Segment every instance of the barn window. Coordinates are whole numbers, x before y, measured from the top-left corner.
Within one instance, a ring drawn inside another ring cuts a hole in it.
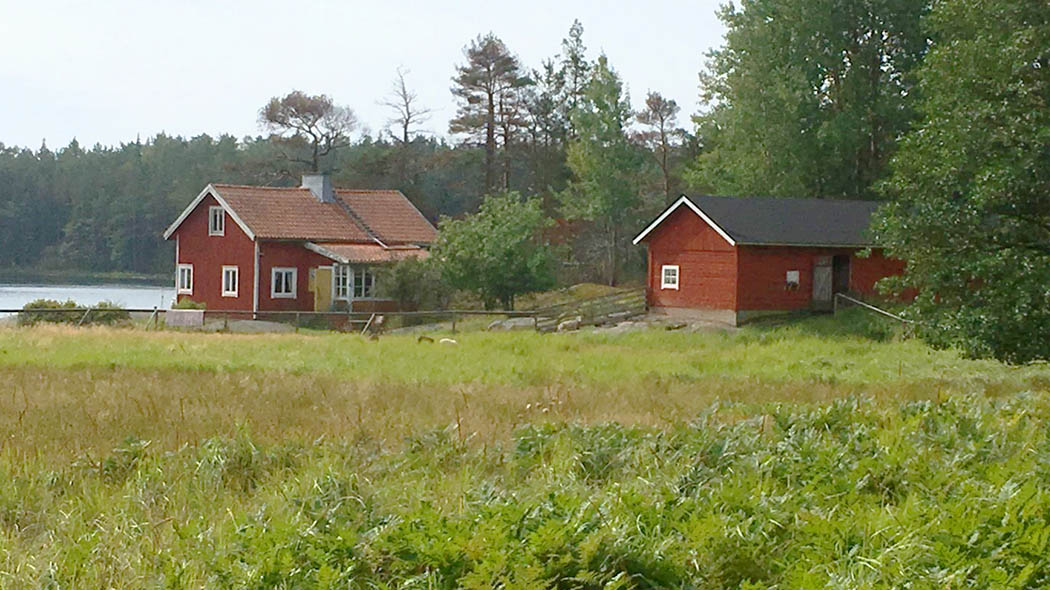
[[[297,269],[290,267],[275,267],[272,269],[271,292],[271,298],[288,298],[292,299],[296,298]]]
[[[209,208],[209,235],[214,236],[224,236],[225,218],[225,212],[222,206],[214,206]]]
[[[179,264],[177,268],[177,294],[192,294],[193,290],[193,266],[190,264]]]
[[[677,290],[679,287],[679,265],[663,265],[661,272],[661,289],[672,289]]]
[[[800,284],[800,270],[788,270],[786,273],[786,285],[789,290],[798,289]]]
[[[237,266],[222,266],[222,297],[238,297],[239,271]]]

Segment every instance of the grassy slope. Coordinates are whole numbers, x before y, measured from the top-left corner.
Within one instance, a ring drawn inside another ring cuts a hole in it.
[[[1049,370],[1044,366],[1013,368],[927,349],[917,342],[868,340],[837,321],[823,319],[729,335],[656,332],[620,335],[463,334],[455,348],[417,343],[413,337],[387,337],[376,343],[350,336],[227,336],[61,328],[0,331],[0,471],[0,587],[426,588],[649,587],[748,588],[1043,586],[1050,582],[1045,556],[1050,552]]]

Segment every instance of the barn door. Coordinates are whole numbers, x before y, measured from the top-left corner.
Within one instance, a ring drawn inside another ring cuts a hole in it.
[[[832,308],[833,278],[833,271],[832,260],[830,256],[822,256],[817,258],[816,263],[813,269],[813,308],[820,310],[828,310]]]

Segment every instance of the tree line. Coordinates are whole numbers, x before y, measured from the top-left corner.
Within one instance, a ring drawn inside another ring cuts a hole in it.
[[[701,107],[689,132],[678,127],[676,101],[651,91],[642,105],[631,105],[614,65],[604,56],[588,57],[582,24],[574,22],[557,53],[530,68],[492,32],[467,43],[461,62],[453,65],[451,91],[459,106],[444,140],[419,131],[430,113],[412,92],[406,71],[399,71],[385,102],[393,113],[389,132],[352,138],[356,122],[352,110],[324,97],[294,93],[273,99],[259,112],[263,134],[251,138],[158,136],[115,147],[81,148],[75,141],[59,150],[0,147],[0,265],[169,272],[170,248],[159,241],[160,231],[207,181],[292,184],[303,170],[330,170],[337,186],[401,188],[430,219],[445,219],[439,251],[451,258],[457,232],[488,231],[517,237],[488,253],[465,252],[462,259],[498,266],[511,242],[525,248],[538,280],[486,290],[490,301],[512,301],[514,293],[550,283],[558,267],[576,280],[593,279],[614,283],[641,273],[642,255],[627,244],[630,236],[679,192],[886,200],[873,231],[891,255],[907,261],[907,273],[892,288],[920,293],[909,311],[931,342],[1014,361],[1050,357],[1050,189],[1050,13],[1041,3],[1000,0],[749,0],[725,5],[718,13],[727,30],[723,45],[710,52],[699,76]],[[450,271],[448,278],[477,276],[469,271]]]

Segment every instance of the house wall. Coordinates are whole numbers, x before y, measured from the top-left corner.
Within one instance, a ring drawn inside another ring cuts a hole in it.
[[[331,260],[305,248],[302,241],[260,241],[260,274],[259,311],[314,311],[314,295],[309,289],[309,269],[332,264]],[[298,269],[297,276],[296,299],[271,298],[272,269],[275,267],[293,267]]]
[[[905,267],[904,261],[885,257],[882,249],[874,249],[869,257],[859,258],[855,256],[851,259],[851,271],[850,290],[866,295],[878,294],[874,283],[883,278],[903,274]],[[914,298],[914,293],[904,293],[904,299]]]
[[[208,236],[208,208],[219,204],[210,194],[187,217],[175,232],[178,237],[177,264],[193,264],[193,294],[178,295],[178,300],[189,299],[206,304],[208,310],[251,310],[254,263],[254,244],[227,211],[224,236]],[[222,297],[222,269],[224,265],[238,266],[239,271],[238,297]]]
[[[667,218],[648,237],[648,257],[647,296],[650,307],[662,310],[687,308],[707,310],[735,310],[737,306],[737,251],[707,223],[686,207],[681,207]],[[679,266],[679,290],[661,288],[661,267],[668,264]]]

